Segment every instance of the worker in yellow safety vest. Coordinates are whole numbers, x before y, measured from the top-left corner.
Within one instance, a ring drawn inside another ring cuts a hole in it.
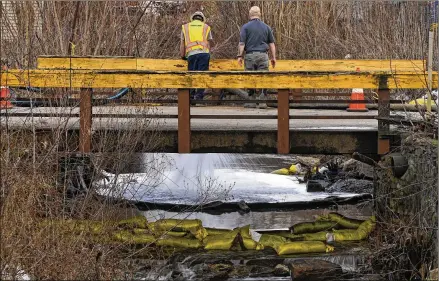
[[[206,19],[203,13],[197,10],[191,17],[191,22],[183,25],[182,26],[180,49],[180,54],[183,59],[188,61],[188,71],[205,71],[209,70],[210,52],[210,41],[212,41],[211,27],[205,23]],[[204,97],[204,89],[191,90],[191,98],[197,100],[202,100]]]

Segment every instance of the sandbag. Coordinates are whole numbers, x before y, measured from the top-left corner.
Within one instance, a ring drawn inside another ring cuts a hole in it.
[[[236,237],[239,233],[239,229],[237,229],[227,233],[211,236],[207,236],[204,240],[203,242],[205,246],[204,248],[207,250],[230,250],[236,241]]]
[[[303,170],[300,164],[293,164],[288,168],[282,168],[271,172],[271,174],[286,175],[297,175],[303,172],[302,170]]]
[[[298,236],[301,238],[296,240],[308,241],[327,241],[327,231],[321,231],[323,232],[311,233],[301,234]]]
[[[210,236],[222,234],[228,233],[232,231],[233,230],[227,229],[221,229],[209,228],[205,228],[206,232],[207,230],[207,235],[211,235]]]
[[[201,241],[207,237],[208,235],[208,234],[204,227],[200,226],[192,228],[189,230],[192,235],[197,239]]]
[[[331,213],[327,215],[329,219],[330,220],[337,223],[344,228],[351,229],[357,229],[360,225],[360,224],[364,222],[363,220],[360,220],[348,218],[341,215],[337,213]]]
[[[366,239],[374,229],[375,227],[375,218],[373,215],[371,218],[367,220],[360,224],[360,226],[355,230],[350,229],[340,230],[334,230],[333,237],[335,241],[358,241]]]
[[[173,230],[178,232],[181,231],[190,231],[190,230],[195,228],[202,227],[202,224],[201,220],[196,219],[190,220],[192,219],[179,220],[181,219],[163,219],[147,225],[149,227],[155,231],[162,230]]]
[[[250,250],[263,250],[264,248],[264,247],[261,243],[257,242],[250,238],[243,238],[243,242],[245,249]]]
[[[148,230],[146,229],[138,228],[134,228],[133,230],[132,228],[132,232],[135,234],[150,234]]]
[[[197,249],[195,248],[200,248],[203,246],[201,241],[194,239],[190,239],[179,237],[165,237],[167,238],[159,239],[157,240],[156,245],[163,246],[181,248],[192,248]]]
[[[271,231],[267,233],[266,232],[262,233],[266,235],[280,236],[286,238],[288,238],[288,240],[293,240],[291,241],[299,240],[299,241],[303,240],[302,238],[302,234],[296,235],[298,234],[293,234],[289,231]]]
[[[317,232],[331,230],[336,227],[337,227],[337,223],[332,221],[317,221],[315,222],[307,222],[299,223],[294,225],[290,228],[292,233],[295,234],[311,233],[315,233]]]
[[[242,238],[245,238],[252,239],[250,232],[250,225],[245,225],[247,226],[244,226],[240,228],[236,228],[233,230],[238,230]]]
[[[287,234],[285,233],[278,235],[287,238],[288,238],[289,241],[320,241],[324,242],[327,241],[328,237],[328,233],[330,233],[331,232],[324,231],[320,232],[313,233],[295,234]]]
[[[300,164],[299,163],[297,164],[292,164],[289,168],[289,174],[296,175],[300,174],[301,172],[302,174],[302,168]]]
[[[260,239],[259,242],[261,244],[265,247],[270,247],[276,249],[278,246],[287,242],[287,239],[284,237],[278,236],[276,235],[262,234]]]
[[[119,221],[115,224],[119,227],[124,228],[130,228],[128,229],[137,228],[146,229],[148,225],[148,222],[145,216],[141,215]]]
[[[320,253],[331,252],[335,249],[332,246],[326,245],[322,242],[316,241],[303,241],[299,242],[290,242],[279,245],[276,249],[278,255],[296,254],[315,253]]]
[[[236,236],[239,233],[243,239],[248,239],[252,240],[252,238],[250,232],[250,225],[247,225],[243,227],[239,227],[232,230],[222,229],[217,229],[209,228],[205,229],[207,236],[210,236],[208,240],[207,241],[212,241],[210,237],[212,236],[216,236],[221,237],[222,234],[227,240],[228,238],[226,237],[233,237],[234,240]],[[205,242],[206,243],[206,240],[204,240]]]
[[[169,235],[174,236],[184,236],[188,233],[190,233],[197,239],[201,241],[205,238],[208,234],[206,230],[202,225],[200,220],[184,220],[168,219],[163,220],[159,220],[148,224],[148,229],[156,236],[160,236],[166,233],[173,232]]]
[[[189,234],[186,232],[179,232],[167,231],[169,232],[165,232],[164,235],[174,237],[183,237]]]
[[[164,231],[152,233],[150,230],[146,229],[142,229],[136,228],[132,230],[134,234],[150,234],[156,237],[164,237],[162,236],[171,237],[183,237],[188,235],[190,233],[188,232],[182,232]]]
[[[153,235],[145,234],[133,234],[132,232],[125,230],[120,230],[122,231],[117,231],[113,234],[113,238],[118,241],[133,244],[149,244],[154,243],[158,240]]]

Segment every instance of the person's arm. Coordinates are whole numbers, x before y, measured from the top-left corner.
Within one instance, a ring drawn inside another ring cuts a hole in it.
[[[242,42],[240,42],[238,48],[238,53],[237,58],[238,56],[238,62],[239,66],[243,67],[242,66],[244,52],[245,46],[246,45]]]
[[[276,50],[275,43],[269,43],[269,47],[271,55],[271,63],[273,68],[275,68],[276,62]]]
[[[214,45],[212,34],[211,30],[210,30],[208,35],[208,39],[207,46],[209,51],[211,51],[211,49]]]
[[[276,62],[276,50],[274,37],[273,32],[271,28],[269,28],[268,38],[268,42],[269,48],[271,55],[271,64],[273,68],[275,68]]]
[[[239,66],[242,67],[243,57],[245,48],[246,36],[246,32],[244,28],[241,28],[240,37],[240,41],[238,47],[238,56],[237,54],[238,62]]]
[[[183,32],[181,32],[180,48],[180,57],[184,59],[186,54],[185,45],[185,41]]]

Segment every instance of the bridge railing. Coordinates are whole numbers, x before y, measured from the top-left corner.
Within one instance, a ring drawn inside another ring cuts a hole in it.
[[[165,88],[178,89],[178,152],[183,153],[191,152],[190,103],[189,88],[208,88],[215,89],[230,88],[234,89],[253,88],[260,89],[273,88],[278,89],[277,100],[277,143],[278,153],[285,154],[290,153],[290,134],[289,121],[291,117],[289,112],[290,92],[298,92],[304,89],[350,89],[355,88],[374,89],[378,94],[378,117],[385,118],[390,116],[390,89],[425,89],[427,76],[424,70],[425,63],[421,61],[387,61],[383,60],[331,61],[279,61],[276,71],[264,72],[254,72],[234,71],[236,62],[228,60],[212,61],[211,69],[224,71],[193,72],[183,71],[186,66],[184,61],[170,60],[156,60],[120,57],[103,58],[89,57],[39,57],[38,62],[38,69],[22,70],[9,70],[1,72],[1,85],[15,87],[66,88],[80,88],[80,151],[87,153],[91,151],[92,101],[92,88]],[[388,153],[390,146],[388,137],[389,124],[378,120],[378,154]],[[434,74],[433,88],[437,85],[437,74]],[[224,116],[220,118],[237,118],[232,116]]]

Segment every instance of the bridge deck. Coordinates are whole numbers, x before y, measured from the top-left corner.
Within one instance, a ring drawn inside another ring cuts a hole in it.
[[[214,119],[205,119],[191,118],[191,127],[192,131],[213,131],[217,130],[252,131],[277,131],[277,108],[261,109],[253,109],[237,107],[214,106],[216,107],[191,107],[191,115],[210,116]],[[158,118],[150,125],[150,129],[165,130],[177,130],[177,118],[168,118],[177,115],[177,107],[169,106],[152,107],[126,106],[94,106],[93,111],[93,129],[130,129],[137,121],[134,117],[141,114],[156,115],[163,118]],[[325,116],[347,117],[354,116],[377,116],[377,111],[373,110],[363,113],[348,112],[344,110],[323,110],[301,109],[290,109],[290,115],[296,117],[306,116],[312,119],[290,119],[290,130],[314,131],[318,130],[341,131],[376,131],[379,123],[373,119],[314,119]],[[32,109],[32,112],[38,116],[33,118],[33,126],[42,129],[54,128],[68,119],[68,128],[73,129],[79,128],[78,107],[40,107]],[[18,113],[28,116],[8,116],[8,126],[13,127],[27,127],[32,126],[31,119],[31,109],[17,107],[7,111],[12,115]],[[264,118],[273,117],[273,119],[215,119],[213,115],[218,115],[236,117],[247,115],[255,115]],[[73,117],[41,117],[40,114],[73,114]],[[5,116],[1,116],[2,124],[5,124]],[[108,113],[116,116],[108,118]],[[131,118],[123,118],[126,113]],[[102,117],[102,114],[107,114],[107,117]],[[5,110],[0,112],[4,114]]]

